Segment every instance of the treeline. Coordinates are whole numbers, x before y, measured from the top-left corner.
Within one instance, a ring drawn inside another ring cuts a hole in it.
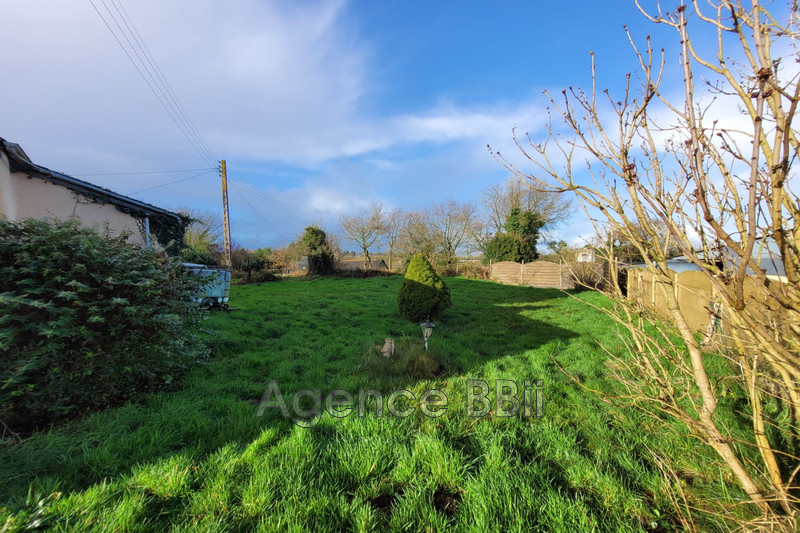
[[[460,255],[471,256],[477,252],[482,254],[484,262],[492,260],[532,261],[540,255],[537,246],[542,231],[553,228],[571,215],[570,201],[557,193],[536,191],[524,184],[519,178],[512,177],[503,184],[493,184],[482,191],[478,207],[472,202],[461,203],[452,200],[433,204],[427,209],[415,211],[388,210],[377,201],[354,216],[343,216],[340,221],[342,238],[354,244],[360,251],[365,269],[369,267],[373,252],[382,250],[390,268],[394,268],[397,257],[403,260],[420,252],[436,267],[445,269],[454,263]]]
[[[376,200],[354,215],[341,217],[336,232],[326,231],[317,225],[312,225],[285,247],[248,250],[234,243],[232,254],[232,268],[242,277],[262,282],[273,275],[293,270],[302,259],[320,255],[321,244],[311,247],[309,234],[324,235],[324,250],[335,263],[354,253],[343,250],[343,244],[355,247],[365,270],[372,268],[375,255],[379,253],[390,270],[397,270],[416,254],[421,254],[438,269],[444,271],[453,266],[461,256],[480,257],[485,261],[533,261],[542,253],[553,253],[551,249],[541,243],[541,232],[553,229],[566,220],[572,213],[570,201],[558,193],[544,192],[530,188],[518,178],[512,176],[504,183],[491,184],[482,191],[477,203],[448,200],[436,203],[425,209],[408,211],[401,208],[389,209]],[[215,213],[182,210],[195,221],[187,228],[183,257],[185,261],[209,264],[220,264],[222,255],[222,222]]]

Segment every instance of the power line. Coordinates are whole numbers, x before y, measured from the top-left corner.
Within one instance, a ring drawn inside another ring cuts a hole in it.
[[[127,29],[127,35],[117,20],[106,4],[105,0],[101,0],[104,6],[138,59],[144,67],[171,108],[196,145],[200,153],[212,161],[216,159],[207,148],[205,142],[199,132],[193,131],[189,124],[191,122],[177,99],[177,96],[172,97],[170,92],[166,87],[166,78],[158,75],[160,71],[154,63],[154,59],[145,50],[144,44],[140,34],[138,39],[132,29],[131,26],[135,27],[130,17],[125,18],[114,0],[109,0]],[[131,42],[128,33],[132,37],[138,48]],[[121,6],[122,0],[118,0]]]
[[[260,190],[257,186],[243,178],[240,174],[234,172],[233,174],[238,178],[237,182],[249,189],[252,195],[271,205],[275,209],[279,211],[284,215],[302,224],[307,225],[311,224],[309,221],[298,215],[290,207],[276,199],[269,196],[264,192]]]
[[[189,116],[173,88],[167,79],[124,6],[122,0],[99,0],[105,9],[106,15],[102,13],[93,0],[88,0],[150,90],[187,140],[202,158],[216,169],[219,160],[210,149],[194,123]],[[309,223],[299,217],[288,207],[276,200],[269,197],[255,186],[237,174],[241,181],[235,180],[245,187],[249,195],[269,204],[271,208],[292,219],[304,224]],[[232,181],[231,185],[247,204],[268,226],[285,240],[288,241],[250,202],[247,198]],[[189,180],[208,174],[210,169],[195,169],[207,171],[196,175],[140,190],[129,194],[135,194]],[[96,175],[143,175],[149,173],[117,173],[113,174],[85,174],[85,176]],[[114,12],[109,6],[107,1],[112,5]]]
[[[208,170],[217,170],[217,167],[208,167],[204,168],[177,170],[150,171],[144,172],[130,172],[108,173],[70,173],[77,177],[109,176],[138,175],[148,175],[172,173],[193,172]]]
[[[304,223],[306,222],[289,207],[268,195],[257,186],[251,182],[250,182],[237,173],[230,173],[239,178],[234,180],[249,191],[251,195],[261,200],[282,213],[286,216],[298,222]]]
[[[147,188],[129,193],[127,194],[136,194],[147,191],[171,185],[182,182],[202,176],[207,175],[217,169],[210,169],[198,174],[177,180],[167,183]]]
[[[100,0],[109,17],[117,28],[119,33],[115,32],[111,25],[92,0],[88,0],[128,58],[131,63],[148,86],[153,94],[187,140],[203,159],[211,165],[215,165],[217,161],[196,129],[192,130],[188,125],[190,121],[182,106],[178,102],[177,97],[172,98],[165,88],[165,79],[154,74],[156,69],[148,56],[131,30],[132,20],[130,26],[125,20],[113,0],[109,0],[122,19],[122,25],[104,0]],[[130,38],[123,28],[123,23],[131,34]],[[125,46],[119,35],[123,37],[128,44],[129,48]],[[140,62],[134,60],[133,54]],[[137,51],[137,47],[141,50],[142,54]],[[131,41],[131,36],[136,45]]]
[[[247,199],[244,195],[234,183],[231,183],[231,186],[243,200],[263,221],[276,233],[283,239],[283,242],[289,242],[289,240],[268,221]]]
[[[265,194],[252,185],[238,180],[234,181],[247,189],[250,193],[250,195],[260,200],[264,203],[269,205],[272,209],[284,216],[304,225],[311,225],[308,221],[299,216],[289,208]]]
[[[199,131],[191,120],[166,77],[141,36],[132,20],[128,14],[121,0],[119,0],[119,4],[122,9],[125,18],[133,29],[136,40],[139,42],[145,53],[155,67],[155,68],[178,107],[182,113],[191,129],[201,143],[204,149],[214,160],[219,160],[209,148]]]

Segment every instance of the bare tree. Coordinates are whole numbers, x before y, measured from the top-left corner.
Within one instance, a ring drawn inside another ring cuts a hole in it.
[[[422,253],[428,261],[435,265],[449,265],[455,261],[458,251],[468,243],[472,243],[479,230],[476,206],[470,203],[460,204],[452,199],[442,203],[432,205],[428,209],[405,214],[399,237],[400,244],[407,255]]]
[[[369,252],[369,248],[375,244],[384,232],[385,224],[385,215],[383,206],[378,202],[372,202],[369,208],[360,211],[357,215],[350,217],[346,216],[342,216],[340,223],[341,227],[348,239],[352,241],[360,247],[364,256],[364,269],[370,268],[371,264],[371,258]]]
[[[502,232],[507,219],[513,209],[518,209],[523,212],[527,211],[539,215],[544,223],[542,230],[551,229],[568,218],[572,213],[572,203],[569,197],[562,193],[532,187],[528,181],[512,174],[503,184],[492,183],[481,191],[481,202],[486,212],[490,226],[494,228],[495,233]]]
[[[423,254],[429,262],[434,263],[437,255],[437,249],[435,245],[428,214],[426,211],[405,212],[399,237],[401,246],[406,256],[412,256],[418,253]]]
[[[625,328],[629,357],[616,359],[613,367],[632,405],[658,417],[669,415],[683,422],[696,437],[716,451],[761,513],[773,523],[794,531],[798,499],[800,460],[789,443],[800,440],[800,202],[789,186],[795,177],[792,171],[800,146],[793,122],[800,99],[800,86],[796,69],[798,33],[795,4],[773,14],[758,0],[712,0],[708,4],[693,0],[680,4],[674,12],[640,10],[651,21],[674,29],[680,47],[683,82],[683,97],[672,100],[663,53],[654,51],[649,40],[640,48],[628,34],[639,61],[639,86],[629,74],[623,95],[598,94],[595,82],[588,93],[573,88],[550,100],[570,135],[563,138],[551,121],[546,140],[516,139],[517,145],[536,167],[538,174],[526,174],[498,155],[508,169],[542,189],[574,192],[584,208],[631,244],[646,263],[666,304],[669,323],[622,295],[615,269],[611,269],[612,317]],[[719,350],[730,359],[728,365],[713,364],[677,302],[676,278],[667,266],[670,245],[675,246],[698,267],[712,287],[722,326]],[[730,383],[736,383],[747,396],[751,432],[746,440],[729,428],[719,411],[719,397]],[[694,43],[695,36],[711,30],[717,50],[709,54]],[[589,180],[576,171],[576,153],[588,153]],[[783,275],[768,276],[766,262],[782,266]],[[694,80],[701,74],[708,82],[698,90]],[[613,245],[605,250],[612,265],[616,259]],[[775,516],[770,501],[776,502],[784,516]],[[738,107],[740,113],[732,118],[725,113]]]
[[[400,208],[396,208],[390,212],[385,217],[385,221],[383,237],[386,244],[389,256],[389,262],[388,266],[389,270],[393,270],[393,261],[394,253],[399,243],[402,229],[404,222],[404,214]]]
[[[496,228],[493,221],[487,221],[476,218],[473,224],[470,240],[467,244],[468,248],[468,253],[473,250],[483,250],[496,234],[498,230]]]
[[[434,246],[440,251],[446,264],[450,264],[455,261],[458,251],[466,241],[474,235],[474,227],[477,216],[477,211],[474,205],[470,203],[461,204],[451,199],[435,205],[428,211],[428,221]]]

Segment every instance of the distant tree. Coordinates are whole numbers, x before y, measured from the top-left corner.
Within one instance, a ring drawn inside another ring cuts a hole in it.
[[[521,211],[518,207],[511,210],[505,224],[505,229],[508,234],[516,235],[522,238],[535,241],[538,236],[538,232],[544,225],[544,221],[538,213],[527,211]]]
[[[315,253],[322,250],[327,244],[327,233],[317,226],[312,225],[305,228],[304,232],[300,239],[300,243],[303,245],[304,251],[307,254]]]
[[[334,273],[334,255],[328,240],[326,232],[317,226],[312,225],[305,228],[304,235],[299,239],[308,257],[308,269],[310,274],[321,275],[329,275]]]
[[[559,259],[563,259],[563,258],[568,251],[569,247],[565,241],[560,240],[558,241],[553,241],[548,243],[548,249],[550,254]]]
[[[528,211],[522,212],[517,208],[513,208],[508,216],[504,225],[505,232],[498,233],[494,238],[487,243],[484,250],[484,262],[497,261],[531,262],[539,257],[536,248],[540,228],[544,225],[539,215]]]
[[[231,252],[231,264],[230,266],[233,270],[242,272],[247,270],[251,255],[251,252],[240,243],[235,240],[233,240],[231,244],[232,251]]]
[[[388,266],[390,271],[394,268],[393,261],[395,251],[399,243],[400,239],[401,230],[403,226],[404,219],[404,215],[401,209],[397,208],[388,213],[385,219],[385,223],[383,237],[386,244],[389,256],[389,262]]]
[[[287,262],[297,262],[303,257],[308,255],[308,250],[304,243],[299,239],[289,243],[286,247],[280,250],[276,250],[275,254],[280,251],[282,252]]]
[[[428,214],[423,211],[416,211],[406,213],[403,218],[399,238],[404,252],[408,260],[416,254],[421,254],[430,262],[435,262],[437,254]]]
[[[441,254],[442,262],[447,265],[452,264],[456,259],[458,251],[474,233],[474,226],[477,219],[477,211],[475,206],[470,203],[461,204],[451,199],[445,202],[433,205],[428,211],[427,222],[430,228],[430,236],[433,241],[433,245]]]
[[[498,231],[492,223],[476,218],[472,227],[470,243],[475,249],[484,250],[489,241],[491,241]]]
[[[475,206],[469,203],[461,204],[451,199],[445,202],[433,205],[428,209],[405,214],[399,231],[398,242],[408,258],[420,253],[430,262],[438,266],[451,265],[456,259],[458,251],[474,240],[480,223]]]
[[[264,270],[270,267],[272,263],[273,250],[268,247],[262,247],[252,251],[250,255],[251,268],[256,271]]]
[[[667,259],[682,255],[674,240],[670,236],[668,226],[658,219],[651,219],[644,225],[638,221],[631,221],[627,226],[615,228],[604,227],[597,230],[596,243],[599,247],[611,247],[615,256],[620,262],[628,264],[645,263],[646,249],[636,244],[643,241],[651,241],[652,246],[659,249]]]
[[[494,183],[485,188],[481,193],[481,201],[485,210],[489,225],[498,233],[503,231],[506,222],[513,209],[537,214],[543,223],[541,229],[551,229],[568,218],[572,213],[572,203],[568,196],[561,193],[533,188],[527,181],[512,175],[502,184]]]
[[[367,269],[371,267],[371,259],[369,251],[370,247],[374,246],[381,236],[384,234],[386,225],[384,207],[378,202],[372,202],[368,208],[361,211],[356,216],[342,216],[340,223],[342,229],[347,238],[355,243],[362,251],[364,258],[364,268]]]
[[[504,233],[500,233],[495,236],[486,246],[484,250],[484,263],[502,261],[529,262],[535,260],[538,256],[535,247],[531,246],[530,243],[522,239],[517,236]]]

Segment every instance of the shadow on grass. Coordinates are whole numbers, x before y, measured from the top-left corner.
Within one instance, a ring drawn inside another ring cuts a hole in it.
[[[412,385],[421,378],[402,376],[371,383],[357,373],[365,351],[388,335],[422,339],[419,326],[405,321],[397,316],[396,295],[402,277],[378,277],[369,279],[318,280],[237,287],[241,310],[213,316],[208,324],[218,332],[212,342],[218,359],[194,371],[179,392],[151,395],[143,405],[130,405],[100,413],[86,420],[36,435],[20,445],[5,445],[0,451],[0,476],[7,481],[0,488],[0,498],[15,507],[23,503],[30,487],[43,494],[56,490],[66,492],[83,490],[105,479],[129,475],[139,463],[151,464],[185,453],[196,463],[228,445],[245,446],[269,427],[290,428],[291,424],[274,416],[253,417],[268,378],[279,379],[286,398],[301,388],[354,390],[359,384],[380,388]],[[448,277],[454,305],[438,323],[431,345],[447,359],[447,375],[478,372],[488,361],[537,348],[552,341],[568,341],[579,334],[531,315],[552,313],[552,301],[568,297],[562,291],[509,286]]]
[[[440,319],[434,320],[436,327],[430,341],[430,356],[438,365],[427,374],[413,371],[404,372],[390,361],[383,363],[377,346],[368,347],[363,355],[369,371],[358,385],[382,389],[413,386],[417,381],[425,379],[442,379],[454,375],[479,373],[483,366],[496,359],[519,355],[552,343],[566,343],[579,336],[578,332],[559,326],[548,320],[559,314],[557,302],[570,296],[560,290],[500,285],[495,283],[454,278],[446,280],[451,288],[453,306]],[[419,325],[402,322],[387,330],[387,337],[402,337],[395,344],[413,352],[422,349],[421,331]],[[380,368],[382,363],[386,368],[384,373]]]

